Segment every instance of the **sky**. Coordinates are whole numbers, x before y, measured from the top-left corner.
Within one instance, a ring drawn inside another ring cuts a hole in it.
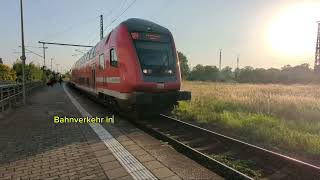
[[[240,67],[249,66],[267,68],[274,67],[279,68],[287,64],[294,65],[308,63],[313,67],[317,30],[316,20],[320,20],[320,0],[239,0],[135,0],[53,0],[23,0],[25,40],[26,48],[42,56],[42,49],[37,47],[41,46],[37,41],[43,41],[89,45],[95,45],[99,40],[99,14],[104,16],[105,35],[120,23],[129,18],[141,18],[153,21],[169,29],[173,34],[177,49],[186,55],[192,67],[198,64],[218,66],[219,58],[219,50],[222,49],[222,67],[229,66],[235,68],[237,55],[240,60]],[[12,65],[21,55],[20,11],[19,0],[0,0],[0,56],[6,64]],[[49,68],[52,58],[53,69],[64,72],[70,69],[72,65],[81,55],[80,50],[85,52],[86,48],[82,48],[48,45],[46,52],[46,64]],[[43,58],[27,52],[27,63],[32,62],[43,65]],[[128,11],[123,12],[129,6]]]

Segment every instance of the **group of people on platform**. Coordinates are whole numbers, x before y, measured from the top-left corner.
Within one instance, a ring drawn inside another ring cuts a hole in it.
[[[47,83],[48,86],[54,86],[54,83],[55,85],[58,81],[60,85],[61,85],[63,81],[61,75],[59,78],[53,77],[50,78]]]

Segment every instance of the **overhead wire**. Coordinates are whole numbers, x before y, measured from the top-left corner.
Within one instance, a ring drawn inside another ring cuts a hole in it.
[[[97,19],[100,16],[94,16],[96,17],[92,17],[85,20],[86,21],[79,22],[75,24],[69,25],[68,27],[61,31],[58,31],[58,32],[47,35],[46,40],[49,40],[53,38],[54,37],[60,36],[62,34],[70,31],[74,29],[75,28],[85,25],[89,24],[90,23],[94,22],[93,20]]]
[[[137,0],[133,0],[129,5],[130,6],[126,6],[128,7],[119,15],[117,16],[119,17],[117,17],[108,24],[103,31],[104,32],[117,20],[132,6],[136,1]]]
[[[104,19],[106,19],[106,18],[111,16],[113,12],[117,10],[122,8],[125,4],[127,1],[128,0],[121,1],[121,4],[118,6],[113,7],[109,12],[107,15],[103,14],[104,15]],[[89,36],[94,38],[87,38],[90,39],[87,44],[91,44],[95,41],[98,40],[99,37],[98,36],[96,33],[91,33],[90,34],[91,36]],[[92,34],[93,34],[93,36],[91,35]]]
[[[163,4],[165,5],[161,7],[160,10],[154,13],[150,16],[148,16],[152,18],[150,19],[152,19],[157,15],[162,13],[163,11],[163,9],[165,9],[170,5],[172,5],[172,3],[168,3],[172,1],[171,0],[167,0],[165,4]]]

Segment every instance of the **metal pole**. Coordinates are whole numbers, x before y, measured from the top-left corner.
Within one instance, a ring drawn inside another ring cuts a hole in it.
[[[46,44],[57,45],[71,46],[82,47],[90,47],[90,48],[94,46],[83,45],[73,44],[60,43],[48,42],[38,41],[38,43]]]
[[[237,55],[237,67],[235,71],[235,79],[237,80],[238,79],[239,71],[240,71],[239,68],[239,55]]]
[[[43,64],[44,68],[46,66],[45,59],[45,44],[43,42],[43,51],[44,65]]]
[[[100,40],[104,39],[103,38],[103,15],[100,15]]]
[[[239,54],[237,57],[237,69],[239,69]]]
[[[220,49],[219,58],[219,69],[221,72],[221,50],[223,49]]]
[[[51,71],[53,71],[52,66],[52,62],[53,58],[51,58]]]
[[[318,25],[318,29],[317,36],[316,45],[315,60],[314,67],[314,71],[318,73],[320,72],[320,21],[317,21]]]
[[[24,38],[24,34],[23,19],[23,9],[22,0],[20,0],[20,7],[21,23],[21,38],[22,56],[20,58],[22,61],[22,89],[23,101],[22,99],[23,104],[26,104],[26,96],[25,79],[25,62],[26,58],[25,53]]]
[[[56,64],[57,68],[57,72],[59,72],[59,68],[60,64]]]

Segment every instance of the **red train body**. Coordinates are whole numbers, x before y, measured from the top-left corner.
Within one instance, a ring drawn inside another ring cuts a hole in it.
[[[169,30],[152,22],[140,19],[128,19],[120,24],[94,47],[76,62],[72,68],[70,82],[71,84],[96,96],[100,99],[114,106],[126,109],[135,110],[150,108],[166,109],[172,107],[178,100],[189,100],[191,96],[190,92],[180,92],[181,78],[179,63],[172,35]]]

